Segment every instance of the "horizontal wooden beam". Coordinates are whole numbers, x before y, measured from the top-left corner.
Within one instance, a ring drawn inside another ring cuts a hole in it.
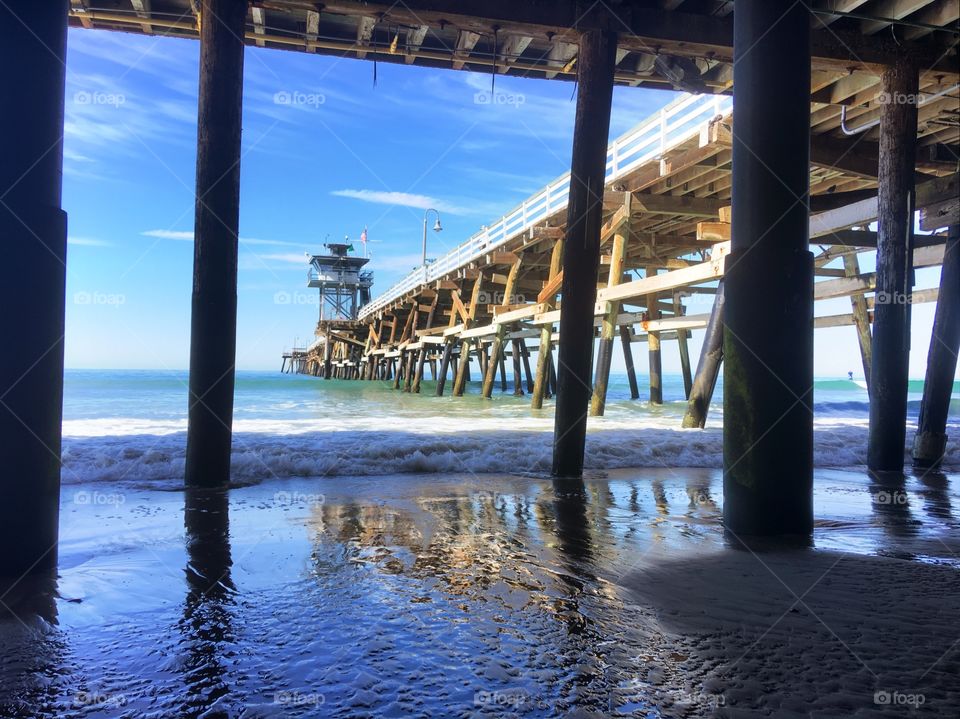
[[[721,207],[727,205],[730,201],[707,198],[700,198],[684,196],[660,195],[637,193],[634,197],[633,210],[634,214],[657,214],[684,215],[698,217],[717,218]]]

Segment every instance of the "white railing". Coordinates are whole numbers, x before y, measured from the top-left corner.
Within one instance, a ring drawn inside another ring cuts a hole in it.
[[[567,206],[570,181],[569,171],[546,186],[492,224],[425,267],[420,266],[360,310],[358,318],[364,318],[378,311],[399,297],[422,285],[439,279],[534,227]],[[611,143],[607,152],[606,182],[609,186],[641,165],[662,157],[667,150],[680,144],[699,133],[702,126],[717,116],[731,112],[733,99],[727,96],[685,94]]]

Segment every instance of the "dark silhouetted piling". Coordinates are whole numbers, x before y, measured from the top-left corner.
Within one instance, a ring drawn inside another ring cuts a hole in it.
[[[594,308],[596,300],[600,234],[602,222],[604,182],[617,42],[617,33],[592,30],[581,34],[578,62],[578,94],[574,133],[563,270],[553,461],[552,474],[557,477],[569,478],[582,476],[588,412],[591,393],[591,373],[594,333]]]
[[[946,245],[939,294],[928,356],[926,374],[917,432],[913,447],[913,460],[915,465],[925,467],[939,466],[944,454],[947,439],[946,427],[960,348],[960,226],[953,226]]]
[[[917,125],[918,70],[912,62],[905,58],[886,69],[881,80],[883,96],[891,100],[881,105],[880,124],[877,259],[870,393],[870,421],[867,461],[869,469],[885,471],[902,471],[904,463],[910,336],[910,295],[912,284],[912,255],[914,168]]]
[[[189,417],[184,481],[191,486],[223,486],[229,482],[236,351],[237,273],[244,37],[247,4],[229,0],[202,0],[194,259],[189,390]]]
[[[810,30],[810,14],[806,5],[789,0],[740,0],[734,14],[734,88],[732,171],[732,249],[726,261],[724,343],[724,520],[726,529],[736,535],[808,535],[814,526],[812,509],[813,261],[809,243]]]
[[[0,227],[4,256],[0,269],[0,329],[6,346],[0,356],[0,489],[0,576],[19,577],[30,572],[45,572],[56,567],[57,553],[63,378],[66,238],[67,218],[61,207],[62,140],[64,124],[64,66],[68,5],[66,0],[8,0],[0,5],[0,59],[8,71],[0,91],[0,140],[4,145],[0,161]]]

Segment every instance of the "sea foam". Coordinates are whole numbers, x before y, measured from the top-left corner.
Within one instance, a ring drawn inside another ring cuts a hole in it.
[[[235,483],[248,484],[271,478],[330,476],[373,476],[413,473],[547,473],[550,469],[553,437],[547,419],[536,419],[514,430],[494,429],[495,423],[478,421],[466,433],[448,424],[445,429],[430,431],[359,428],[318,431],[303,423],[294,428],[285,422],[280,431],[265,431],[268,422],[239,422],[234,437],[232,472]],[[63,450],[63,482],[68,483],[104,482],[178,486],[183,475],[186,436],[182,422],[129,423],[122,434],[111,423],[84,422],[82,427],[66,426]],[[722,431],[718,426],[701,430],[662,426],[629,427],[616,425],[588,431],[585,465],[590,470],[653,467],[679,468],[689,467],[720,468],[722,464]],[[866,462],[867,420],[847,418],[822,418],[815,425],[814,458],[817,467],[853,467]],[[948,444],[945,469],[960,468],[960,444],[954,439]],[[952,424],[950,434],[957,437],[960,427]],[[913,427],[908,432],[908,441],[912,441]]]

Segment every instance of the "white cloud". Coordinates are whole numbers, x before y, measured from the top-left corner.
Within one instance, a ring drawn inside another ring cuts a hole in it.
[[[425,210],[430,208],[456,215],[470,214],[467,209],[427,195],[411,193],[390,191],[380,191],[364,189],[358,190],[346,189],[334,191],[330,194],[335,196],[349,198],[372,203],[408,207]]]
[[[270,254],[261,254],[256,256],[260,259],[268,262],[272,261],[300,265],[305,267],[307,263],[307,258],[305,254],[299,253],[274,253]]]
[[[173,240],[193,242],[194,238],[194,231],[180,231],[156,229],[142,232],[142,236]],[[240,237],[238,242],[242,245],[273,246],[283,246],[294,247],[301,246],[300,243],[267,239]]]
[[[144,236],[165,239],[188,241],[193,241],[194,237],[193,231],[182,231],[162,230],[159,229],[155,230],[150,230],[142,232],[141,235]]]
[[[67,241],[68,245],[94,247],[108,247],[112,246],[112,243],[101,239],[86,237],[80,237],[68,236]]]

